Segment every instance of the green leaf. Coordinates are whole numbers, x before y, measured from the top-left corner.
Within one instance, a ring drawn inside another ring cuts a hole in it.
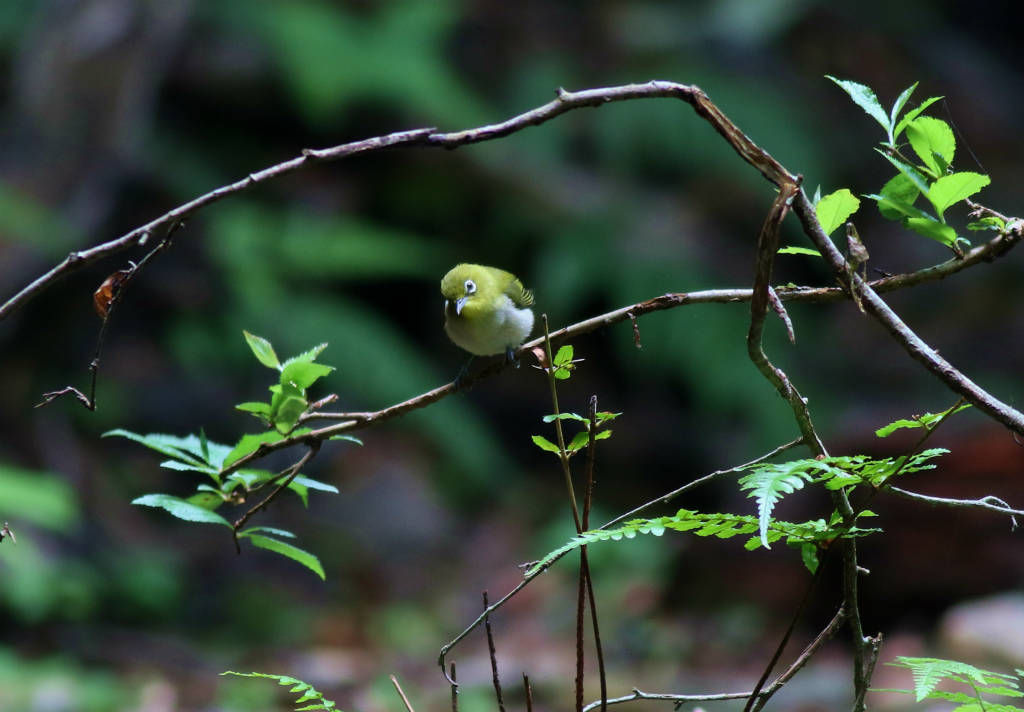
[[[907,137],[914,151],[931,172],[933,178],[938,178],[945,174],[947,167],[952,163],[955,152],[955,138],[952,130],[948,124],[943,120],[931,117],[921,117],[910,122],[906,126]]]
[[[927,108],[935,102],[943,98],[940,96],[938,97],[931,97],[925,100],[914,109],[908,112],[896,125],[893,135],[893,140],[898,139],[900,135],[909,123],[914,120]]]
[[[546,451],[560,454],[561,452],[558,446],[540,435],[533,435],[531,439],[535,445]]]
[[[299,389],[304,390],[312,385],[320,378],[330,374],[335,368],[321,364],[302,361],[294,361],[284,366],[281,372],[280,383],[293,385]]]
[[[167,460],[160,463],[160,466],[164,468],[179,471],[193,471],[215,476],[219,473],[219,469],[206,465],[196,465],[178,460]]]
[[[221,524],[230,528],[231,524],[222,516],[206,508],[171,495],[161,494],[147,494],[133,500],[131,504],[163,508],[177,518],[192,522]]]
[[[138,443],[172,458],[196,465],[201,465],[205,464],[201,458],[199,439],[195,436],[189,436],[185,438],[171,435],[153,433],[144,435],[121,429],[116,429],[103,433],[102,437],[110,437],[114,436],[123,437]]]
[[[884,185],[880,191],[880,196],[865,196],[870,198],[878,200],[878,207],[881,214],[889,220],[898,220],[908,215],[907,206],[912,206],[920,194],[918,187],[907,177],[900,172]]]
[[[974,231],[992,231],[1001,232],[1006,226],[1006,222],[998,217],[991,216],[979,219],[968,224],[967,229]]]
[[[928,179],[914,166],[894,157],[883,151],[875,149],[902,174],[908,178],[920,192],[927,193],[929,186]]]
[[[951,248],[956,244],[958,237],[956,232],[951,226],[931,218],[906,218],[905,225],[910,229],[920,234],[935,240]]]
[[[894,198],[883,195],[875,194],[867,194],[866,197],[877,201],[880,213],[887,217],[893,215],[892,219],[896,219],[900,220],[911,217],[929,220],[935,220],[932,216],[926,212],[909,204]]]
[[[262,337],[254,335],[247,331],[243,331],[244,336],[251,350],[260,363],[270,368],[280,369],[281,366],[277,356],[270,342],[266,339]]]
[[[212,492],[200,492],[187,498],[185,501],[189,503],[211,511],[224,504],[224,499],[219,494]]]
[[[600,411],[596,413],[596,419],[598,424],[602,424],[609,421],[613,420],[622,415],[622,412],[600,412]]]
[[[821,258],[821,252],[814,249],[796,246],[787,246],[782,248],[778,249],[778,254],[792,254],[813,256]]]
[[[340,492],[336,486],[303,476],[304,475],[297,475],[293,481],[307,488],[336,494]]]
[[[573,420],[588,423],[589,421],[581,415],[574,413],[561,413],[557,414],[550,414],[543,416],[542,420],[546,423],[554,422],[554,420]]]
[[[235,405],[235,409],[253,414],[268,421],[271,414],[271,405],[264,402],[246,402]]]
[[[224,460],[222,467],[228,467],[243,457],[255,451],[261,444],[268,443],[273,443],[285,439],[283,435],[274,431],[267,431],[256,434],[248,434],[242,437],[235,446],[227,455]],[[310,428],[301,428],[290,433],[290,437],[296,437],[305,433],[310,432]]]
[[[581,431],[574,436],[566,448],[569,453],[574,453],[586,447],[589,441],[589,432],[585,431]]]
[[[915,82],[905,89],[897,99],[890,112],[889,120],[890,126],[895,125],[900,112],[902,111],[913,92],[919,84]]]
[[[560,347],[554,357],[554,364],[557,366],[566,364],[572,361],[574,354],[574,348],[571,344],[567,344]]]
[[[824,232],[829,235],[838,227],[846,222],[849,217],[859,208],[860,202],[848,189],[842,188],[821,198],[816,207],[816,214]]]
[[[319,559],[314,555],[290,544],[265,536],[257,534],[249,534],[245,538],[249,539],[253,545],[274,552],[298,562],[318,575],[321,579],[325,581],[325,574]]]
[[[841,80],[835,77],[827,75],[825,76],[842,88],[858,106],[875,119],[886,131],[887,135],[891,134],[891,124],[888,116],[880,104],[873,90],[862,84],[847,80]]]
[[[318,356],[327,348],[328,342],[324,342],[302,353],[288,359],[284,363],[282,368],[286,368],[295,363],[309,363],[315,361]]]
[[[291,538],[295,538],[295,534],[289,531],[273,527],[263,526],[255,526],[244,529],[238,533],[240,537],[262,532],[282,537]]]
[[[933,183],[926,196],[941,216],[948,207],[975,194],[991,182],[989,176],[971,172],[959,172],[941,177]]]
[[[329,440],[336,441],[347,441],[362,446],[364,441],[354,436],[341,434],[330,436]]]

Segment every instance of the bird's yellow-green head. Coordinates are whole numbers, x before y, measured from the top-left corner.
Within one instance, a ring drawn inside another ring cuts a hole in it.
[[[475,264],[462,263],[452,268],[441,280],[441,292],[445,300],[445,331],[455,344],[475,355],[509,354],[526,340],[533,328],[534,316],[530,307],[533,303],[533,296],[513,274],[501,269]]]

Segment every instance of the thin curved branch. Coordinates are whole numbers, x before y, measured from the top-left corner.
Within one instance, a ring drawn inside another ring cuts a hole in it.
[[[1012,508],[1009,504],[1000,498],[990,495],[977,499],[959,499],[934,496],[917,493],[888,485],[885,489],[899,496],[933,505],[946,506],[957,508],[978,508],[996,513],[1010,515],[1013,527],[1016,528],[1017,524],[1015,517],[1019,516],[1024,517],[1024,510]]]
[[[380,410],[345,413],[310,413],[302,418],[303,422],[316,419],[340,420],[340,422],[280,441],[262,444],[257,450],[233,464],[222,474],[228,474],[272,452],[315,440],[324,440],[336,435],[362,429],[424,407],[455,393],[457,389],[452,382]],[[693,304],[750,302],[753,292],[751,288],[736,288],[669,293],[616,309],[581,321],[551,332],[550,337],[553,344],[628,320],[634,323],[638,317],[655,312]],[[968,252],[964,260],[952,260],[914,272],[892,275],[865,283],[878,292],[887,292],[943,279],[960,271],[968,265],[992,260],[1003,255],[1021,240],[1021,234],[1000,235]],[[772,289],[781,301],[817,303],[850,300],[848,291],[839,287],[778,286]],[[496,362],[463,378],[462,383],[465,387],[502,372],[508,365]],[[516,356],[524,356],[534,348],[543,344],[543,336],[522,344]]]

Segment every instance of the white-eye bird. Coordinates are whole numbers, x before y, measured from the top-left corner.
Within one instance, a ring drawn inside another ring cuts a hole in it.
[[[504,353],[508,360],[512,360],[513,351],[523,343],[532,331],[534,320],[533,311],[529,308],[533,303],[533,294],[511,273],[494,267],[463,263],[452,268],[441,280],[441,292],[445,300],[445,331],[454,343],[474,355],[482,356]]]

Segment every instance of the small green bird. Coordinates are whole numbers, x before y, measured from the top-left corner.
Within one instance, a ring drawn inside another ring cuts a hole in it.
[[[445,300],[445,331],[454,343],[472,354],[481,356],[505,353],[507,360],[512,360],[514,350],[522,344],[531,333],[534,322],[534,314],[530,307],[534,300],[532,292],[524,287],[521,281],[509,272],[494,267],[462,263],[452,268],[441,280],[441,292]]]

